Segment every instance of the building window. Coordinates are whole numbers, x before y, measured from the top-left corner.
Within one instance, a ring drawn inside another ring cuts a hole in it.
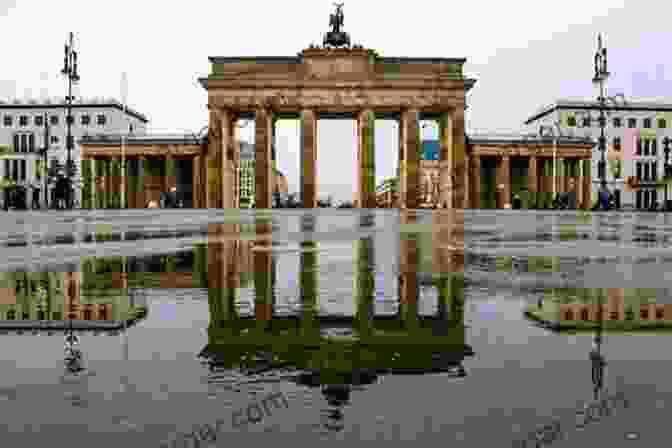
[[[20,136],[21,142],[21,151],[19,151],[23,153],[27,152],[27,136],[24,134]]]
[[[28,125],[28,116],[24,115],[21,115],[19,118],[19,126],[24,127]]]
[[[651,128],[651,119],[649,118],[645,118],[643,121],[643,128]]]
[[[567,123],[568,127],[576,127],[576,119],[574,116],[570,116],[569,118],[568,116]]]
[[[3,119],[3,123],[5,127],[11,127],[13,122],[13,120],[11,115],[4,115]]]
[[[628,128],[636,128],[636,119],[634,118],[629,118],[628,121]]]
[[[637,138],[636,153],[636,155],[642,155],[642,142],[641,138]]]
[[[657,308],[656,311],[656,319],[663,319],[664,313],[662,308]]]
[[[648,156],[649,154],[650,145],[650,141],[651,140],[648,139],[644,140],[644,146],[643,150],[644,156]]]
[[[641,309],[640,312],[641,319],[645,320],[648,319],[648,310],[646,309]]]
[[[55,115],[51,115],[50,118],[50,124],[53,126],[57,126],[59,121],[58,118],[59,117]]]
[[[642,179],[642,163],[640,162],[636,162],[636,176],[637,180],[641,181]]]
[[[651,141],[651,156],[656,156],[657,152],[657,139],[655,138],[654,137]]]
[[[621,138],[619,137],[614,137],[613,142],[613,144],[614,150],[619,151],[621,150]]]
[[[101,114],[100,114],[98,115],[97,116],[97,124],[100,126],[104,126],[106,123],[106,119],[105,115]]]
[[[655,182],[657,179],[657,162],[653,161],[655,162],[652,162],[651,173],[651,180]]]
[[[567,310],[565,313],[565,320],[571,321],[574,320],[573,315],[573,314],[572,310]]]
[[[35,115],[34,122],[35,126],[43,126],[44,124],[44,117],[40,115],[36,116]]]
[[[584,117],[582,122],[582,126],[585,127],[590,127],[591,125],[591,117]]]
[[[88,115],[82,115],[80,119],[81,125],[87,126],[90,125],[90,116]]]
[[[658,127],[661,128],[666,128],[666,120],[661,118],[662,119],[658,119]]]
[[[28,139],[29,139],[28,150],[30,153],[34,153],[35,151],[35,141],[34,134],[29,134]]]
[[[18,153],[20,150],[20,137],[17,133],[13,136],[13,140],[14,152]]]
[[[620,128],[622,125],[622,121],[620,117],[615,117],[613,120],[613,126],[617,128]]]
[[[581,320],[587,321],[589,316],[588,317],[588,312],[587,308],[583,308],[581,311]]]
[[[20,177],[22,181],[25,181],[26,179],[26,161],[27,160],[24,159],[20,160],[21,164],[20,162],[21,175]]]
[[[52,144],[60,142],[59,141],[59,140],[57,136],[51,136],[51,142]]]

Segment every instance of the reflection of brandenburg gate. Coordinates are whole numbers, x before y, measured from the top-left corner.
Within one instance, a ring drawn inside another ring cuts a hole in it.
[[[353,118],[357,120],[358,193],[356,203],[361,208],[375,208],[374,128],[376,119],[394,119],[399,121],[399,141],[400,195],[402,208],[417,208],[419,180],[420,138],[419,120],[438,119],[441,147],[440,153],[441,203],[443,207],[466,208],[467,161],[465,151],[465,93],[475,84],[475,80],[463,78],[462,69],[465,59],[427,58],[383,58],[374,51],[356,46],[352,48],[307,48],[294,57],[211,57],[212,70],[209,76],[198,80],[208,93],[210,137],[206,156],[207,170],[204,184],[206,204],[196,206],[211,208],[234,208],[236,203],[235,193],[237,150],[234,134],[237,119],[255,119],[256,208],[272,208],[272,169],[276,155],[273,148],[276,119],[300,119],[300,136],[301,195],[304,208],[315,208],[317,204],[318,171],[317,120],[321,118]]]
[[[438,297],[438,318],[451,320],[460,314],[464,301],[464,214],[462,210],[438,210],[433,212],[429,221],[420,224],[416,211],[401,211],[400,222],[401,230],[398,259],[399,322],[408,330],[418,329],[420,324],[418,311],[419,293],[419,272],[430,275]],[[240,224],[210,224],[208,241],[208,284],[211,312],[211,330],[225,331],[221,325],[223,320],[237,319],[234,303],[239,282],[241,252],[248,243],[240,241]],[[269,221],[258,218],[253,253],[255,300],[254,315],[260,330],[276,318],[274,311],[277,304],[274,292],[274,266],[276,261],[271,250],[272,227]],[[355,242],[355,278],[353,296],[355,308],[355,324],[360,334],[368,334],[373,324],[373,306],[375,299],[375,248],[371,237],[363,237]],[[299,317],[301,333],[306,336],[319,332],[319,320],[317,308],[319,300],[319,242],[308,240],[298,244],[301,250],[298,270],[300,302],[303,308]],[[319,216],[308,212],[300,217],[301,232],[313,232],[317,230]],[[361,229],[380,227],[375,221],[375,215],[371,213],[359,216],[357,227]],[[430,249],[422,253],[420,241],[421,237],[430,242],[421,246]]]

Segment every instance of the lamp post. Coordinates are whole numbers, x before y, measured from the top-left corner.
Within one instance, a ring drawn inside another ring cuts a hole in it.
[[[553,180],[553,199],[554,201],[557,192],[556,181],[557,177],[556,172],[557,148],[557,143],[558,137],[563,135],[562,134],[559,121],[555,121],[551,126],[540,126],[539,134],[542,136],[545,129],[551,131],[553,138],[553,174],[552,172]]]
[[[672,141],[667,135],[663,140],[665,160],[664,163],[664,180],[665,184],[664,195],[664,201],[663,210],[668,211],[668,199],[667,195],[668,187],[667,183],[672,175],[672,168],[669,164],[670,144],[671,146]]]
[[[72,208],[72,185],[71,172],[73,141],[71,130],[73,120],[72,113],[72,84],[78,82],[80,78],[77,72],[77,53],[74,49],[74,36],[71,31],[69,34],[69,43],[65,44],[64,66],[60,73],[68,78],[68,96],[66,97],[67,105],[67,133],[66,142],[67,154],[66,175],[68,188],[67,191],[66,208]]]
[[[604,131],[606,122],[605,113],[605,104],[606,100],[604,92],[604,83],[610,74],[607,69],[607,48],[603,47],[601,33],[598,36],[598,47],[594,57],[594,76],[592,80],[595,85],[599,85],[599,95],[598,100],[600,104],[600,114],[599,121],[601,130],[599,140],[599,149],[601,152],[601,159],[598,166],[598,171],[601,183],[601,191],[607,190],[606,181],[606,139]]]
[[[49,147],[50,141],[50,130],[48,120],[49,116],[46,112],[44,115],[44,136],[44,145],[42,149],[42,152],[44,164],[44,206],[45,210],[48,210],[48,159],[47,155]]]

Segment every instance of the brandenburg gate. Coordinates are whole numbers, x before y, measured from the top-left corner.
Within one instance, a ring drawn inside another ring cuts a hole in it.
[[[210,57],[212,69],[210,75],[198,81],[207,90],[210,132],[205,156],[206,176],[204,195],[207,208],[235,208],[235,192],[237,149],[234,136],[235,124],[238,119],[254,119],[255,125],[256,208],[272,208],[272,168],[276,156],[273,147],[276,119],[300,119],[300,139],[301,195],[303,208],[315,208],[317,204],[318,173],[317,168],[318,149],[317,120],[321,118],[354,118],[357,122],[357,205],[362,208],[376,208],[374,152],[375,119],[394,119],[399,121],[399,160],[401,208],[417,208],[420,169],[420,120],[438,120],[441,140],[440,161],[441,202],[443,207],[466,208],[467,165],[465,143],[465,94],[477,81],[463,77],[462,69],[466,58],[402,58],[380,57],[376,51],[351,44],[348,34],[339,30],[344,16],[339,8],[331,19],[332,30],[326,34],[322,48],[312,45],[294,57]]]

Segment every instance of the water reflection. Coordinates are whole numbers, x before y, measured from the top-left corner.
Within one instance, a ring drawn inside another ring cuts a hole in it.
[[[268,373],[284,373],[284,378],[302,386],[320,388],[328,406],[322,412],[326,427],[335,431],[343,428],[344,408],[350,401],[353,387],[374,385],[382,375],[439,373],[458,378],[466,376],[463,360],[474,353],[465,340],[464,311],[464,270],[463,233],[454,215],[436,218],[428,241],[418,241],[427,236],[419,235],[416,215],[409,213],[402,217],[401,225],[407,227],[399,243],[399,307],[395,313],[378,314],[375,309],[376,243],[374,236],[367,235],[355,242],[354,314],[340,313],[320,305],[319,272],[319,242],[303,239],[299,244],[299,291],[300,307],[289,313],[278,313],[274,273],[277,260],[272,251],[272,232],[268,222],[256,222],[257,238],[252,248],[254,269],[254,314],[246,316],[236,305],[241,252],[244,248],[232,235],[238,230],[234,224],[213,225],[207,250],[208,266],[208,297],[210,316],[207,345],[199,355],[208,361],[212,381],[226,380],[229,387],[238,391],[244,376],[258,376]],[[423,316],[419,311],[419,293],[418,270],[428,269],[439,299],[436,310]],[[314,234],[318,215],[306,214],[300,218],[300,230],[307,235]],[[362,230],[375,226],[375,215],[365,213],[358,217],[357,227]]]

